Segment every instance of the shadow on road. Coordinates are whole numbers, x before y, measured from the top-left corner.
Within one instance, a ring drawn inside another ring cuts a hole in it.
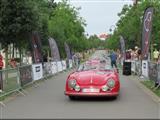
[[[75,97],[74,99],[70,99],[68,100],[72,101],[76,102],[74,101],[79,102],[89,102],[87,101],[92,102],[113,102],[117,100],[119,98],[117,97],[118,98],[114,97]]]

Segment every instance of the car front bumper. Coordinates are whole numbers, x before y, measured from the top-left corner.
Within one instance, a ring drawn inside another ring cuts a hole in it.
[[[119,94],[119,92],[110,92],[108,93],[109,92],[104,93],[106,92],[92,93],[86,92],[88,93],[78,92],[69,92],[65,91],[65,93],[64,91],[65,95],[70,96],[118,96]]]

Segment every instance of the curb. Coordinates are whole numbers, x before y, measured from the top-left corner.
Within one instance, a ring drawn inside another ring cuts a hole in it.
[[[158,103],[160,103],[160,96],[159,98],[156,94],[155,96],[155,93],[151,91],[151,90],[141,83],[142,80],[145,80],[140,78],[136,76],[130,76],[132,77],[131,80],[135,82],[138,86],[140,88],[148,95],[152,98],[152,100]],[[136,78],[136,79],[135,80],[135,78]]]

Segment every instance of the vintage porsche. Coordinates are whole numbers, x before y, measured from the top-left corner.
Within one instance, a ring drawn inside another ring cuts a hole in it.
[[[119,95],[120,85],[119,75],[116,69],[111,68],[111,66],[104,61],[100,61],[99,64],[93,65],[87,63],[81,64],[77,70],[69,75],[66,81],[65,91],[65,95],[66,95],[72,100],[76,98],[76,97],[89,96],[100,96],[104,97],[107,96],[111,96],[115,98]]]

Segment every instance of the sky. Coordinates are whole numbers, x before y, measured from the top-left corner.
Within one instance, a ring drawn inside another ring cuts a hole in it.
[[[109,34],[112,32],[108,31],[111,29],[114,30],[117,22],[119,19],[118,15],[117,15],[122,9],[125,4],[133,4],[133,0],[69,0],[69,3],[73,6],[77,7],[81,7],[80,14],[81,18],[82,16],[84,20],[85,19],[87,25],[85,28],[85,33],[89,35],[93,35],[94,34],[99,35],[105,33]],[[62,0],[55,0],[57,2]]]

